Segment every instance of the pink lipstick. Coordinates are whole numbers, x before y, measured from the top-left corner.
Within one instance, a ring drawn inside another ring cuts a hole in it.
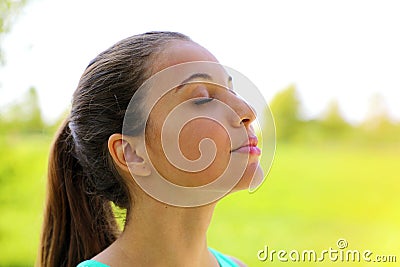
[[[261,149],[257,147],[258,141],[257,137],[255,136],[250,136],[247,142],[238,148],[237,148],[231,151],[234,152],[247,153],[253,155],[257,155],[258,157],[261,153]]]

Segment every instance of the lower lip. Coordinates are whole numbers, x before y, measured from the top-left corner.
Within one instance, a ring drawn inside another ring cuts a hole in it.
[[[261,153],[261,151],[258,147],[254,146],[246,146],[242,147],[231,152],[247,153],[253,155],[257,155],[258,157]]]

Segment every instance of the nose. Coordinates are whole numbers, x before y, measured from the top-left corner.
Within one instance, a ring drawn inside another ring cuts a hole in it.
[[[247,128],[249,128],[251,124],[256,118],[256,112],[254,108],[248,103],[243,99],[237,96],[234,97],[236,98],[232,107],[238,116],[239,117],[235,118],[234,125],[235,127],[239,127],[244,126]]]

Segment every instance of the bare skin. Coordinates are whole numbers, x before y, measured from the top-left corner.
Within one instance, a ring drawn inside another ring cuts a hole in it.
[[[147,163],[148,159],[144,152],[144,148],[135,139],[129,140],[124,140],[121,134],[115,134],[110,137],[108,144],[110,153],[121,176],[126,180],[133,200],[132,206],[127,215],[127,223],[123,232],[120,236],[112,245],[92,259],[110,266],[171,266],[215,267],[220,265],[208,249],[206,235],[216,203],[212,203],[201,207],[183,208],[168,205],[158,201],[149,196],[135,183],[131,173],[140,175],[144,175],[148,170]],[[185,62],[198,61],[208,61],[217,62],[214,56],[202,47],[192,42],[176,41],[170,44],[157,59],[157,63],[154,67],[153,73],[170,66]],[[250,135],[254,135],[250,124],[254,117],[250,109],[233,95],[220,96],[233,107],[245,123]],[[211,136],[217,141],[218,151],[222,156],[226,149],[225,134],[222,130],[217,136]],[[168,112],[168,105],[162,105],[159,110],[155,109],[149,118],[155,122],[154,128],[160,127],[157,122],[157,118]],[[190,89],[174,95],[174,101],[182,101],[190,96]],[[186,141],[184,133],[182,142],[190,148],[190,142],[193,142],[193,132],[189,127]],[[167,169],[167,176],[174,177],[180,174],[168,169],[161,159],[155,164]],[[147,148],[150,154],[153,153],[157,158],[159,147],[155,144]],[[244,178],[237,185],[241,188],[247,188],[250,180]],[[205,178],[220,170],[211,168],[208,173],[204,173]],[[184,156],[196,158],[196,155],[190,155],[192,149],[187,149]],[[198,121],[205,124],[198,128],[210,127],[206,121]],[[258,158],[254,157],[249,164],[258,162]],[[235,259],[240,267],[246,265]],[[225,159],[221,156],[221,162],[222,166]],[[160,140],[158,135],[153,140]],[[165,103],[172,103],[171,99]],[[130,162],[130,168],[126,162]],[[158,134],[157,129],[154,134]]]

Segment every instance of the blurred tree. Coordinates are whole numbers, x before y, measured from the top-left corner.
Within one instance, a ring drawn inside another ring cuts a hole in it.
[[[389,116],[384,98],[380,95],[379,94],[375,94],[375,95],[371,97],[370,103],[367,116],[366,115],[366,119],[363,124],[365,129],[371,131],[377,131],[384,130],[384,128],[386,128],[391,124]]]
[[[13,22],[16,16],[24,5],[26,4],[26,0],[0,0],[0,63],[4,63],[4,58],[3,53],[1,47],[2,39],[5,33],[7,33],[10,29]]]
[[[39,104],[37,92],[35,88],[31,87],[21,101],[10,106],[3,112],[0,118],[0,128],[2,132],[41,132],[45,129],[45,124],[42,118],[41,112]]]
[[[390,118],[386,103],[383,97],[379,94],[375,94],[371,98],[369,106],[368,113],[364,122],[362,123],[361,128],[365,131],[369,138],[372,138],[379,141],[394,141],[392,140],[400,141],[400,124],[396,125]]]
[[[282,141],[286,141],[292,139],[300,130],[302,123],[300,120],[300,102],[298,98],[296,89],[294,85],[292,85],[280,92],[275,95],[270,104],[270,107],[275,120],[276,130],[276,134],[277,140]]]
[[[350,126],[346,121],[341,114],[338,102],[337,100],[333,100],[335,101],[331,101],[320,123],[321,123],[322,128],[325,132],[325,134],[336,136],[343,134],[345,131],[349,130]]]
[[[36,89],[33,87],[31,87],[28,92],[24,105],[25,110],[26,114],[26,127],[29,129],[36,131],[40,131],[43,129],[44,125],[40,108],[38,96]]]

